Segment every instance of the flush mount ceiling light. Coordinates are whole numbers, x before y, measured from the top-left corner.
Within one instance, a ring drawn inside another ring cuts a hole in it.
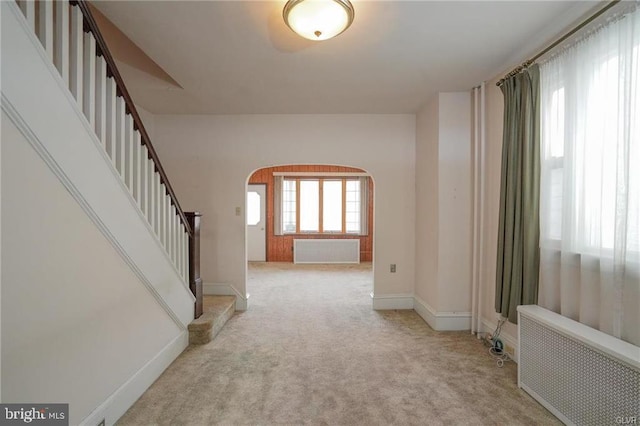
[[[310,40],[320,41],[329,39],[338,35],[347,29],[351,24],[354,18],[354,10],[352,5],[349,0],[289,0],[286,4],[283,11],[283,16],[286,24],[295,32],[301,36]]]

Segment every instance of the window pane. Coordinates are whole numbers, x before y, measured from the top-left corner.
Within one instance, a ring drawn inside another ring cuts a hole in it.
[[[550,240],[560,240],[562,236],[562,207],[563,201],[564,155],[565,133],[564,125],[565,121],[565,87],[560,87],[551,93],[549,97],[545,99],[545,104],[542,130],[544,134],[542,140],[541,161],[543,166],[541,194],[542,220],[541,226],[542,238]]]
[[[554,92],[552,96],[549,114],[548,134],[546,135],[548,142],[550,157],[564,157],[564,142],[565,132],[564,128],[565,118],[565,107],[564,86]]]
[[[319,232],[319,182],[316,180],[302,180],[300,183],[300,232]]]
[[[282,209],[282,229],[283,233],[296,233],[296,180],[283,180]]]
[[[360,233],[360,209],[361,205],[360,182],[359,180],[350,180],[346,182],[346,232],[351,233]]]
[[[549,208],[550,208],[547,225],[548,227],[548,238],[556,240],[560,240],[562,235],[562,204],[563,170],[562,168],[557,168],[550,171],[551,184],[549,190],[550,190],[549,199]]]
[[[259,224],[261,218],[260,194],[254,191],[247,192],[247,225],[253,226]]]
[[[323,184],[323,232],[342,232],[342,181],[331,181],[325,180]]]

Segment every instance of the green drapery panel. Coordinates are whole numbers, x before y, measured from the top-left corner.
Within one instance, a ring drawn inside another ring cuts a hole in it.
[[[503,139],[497,263],[496,280],[495,307],[496,311],[513,323],[517,322],[517,306],[523,304],[537,304],[539,268],[539,198],[540,176],[540,113],[539,68],[537,64],[505,80],[501,87],[504,98],[504,126]]]

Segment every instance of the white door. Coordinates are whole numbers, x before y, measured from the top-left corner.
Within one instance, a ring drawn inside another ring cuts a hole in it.
[[[266,261],[266,186],[263,184],[249,184],[247,189],[246,212],[247,234],[247,255],[248,261]]]

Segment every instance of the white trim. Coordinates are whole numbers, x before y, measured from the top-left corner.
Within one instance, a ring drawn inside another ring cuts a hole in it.
[[[433,329],[437,331],[455,331],[470,330],[471,326],[471,312],[437,311],[417,295],[414,298],[414,309],[425,321]]]
[[[106,426],[114,424],[153,383],[165,370],[184,350],[188,345],[189,334],[184,330],[162,349],[150,360],[134,374],[81,422],[80,425],[92,426],[99,424],[104,418]]]
[[[375,295],[374,293],[370,293],[373,300],[373,310],[408,310],[413,309],[413,295],[409,294],[395,294]]]
[[[203,295],[219,295],[234,296],[236,297],[235,308],[236,311],[243,311],[247,310],[248,306],[248,300],[251,295],[247,294],[246,297],[239,292],[235,287],[230,284],[224,283],[203,283]]]
[[[363,172],[273,172],[273,176],[301,177],[369,177],[370,174]]]
[[[425,302],[418,296],[414,296],[414,309],[432,329],[436,330],[437,324],[437,319],[435,310],[431,306]]]
[[[500,334],[499,338],[506,344],[514,348],[514,355],[513,359],[517,364],[519,361],[519,341],[518,337],[505,332],[504,327]],[[490,320],[486,318],[481,318],[481,326],[480,333],[493,333],[496,328],[497,324],[497,320]]]

